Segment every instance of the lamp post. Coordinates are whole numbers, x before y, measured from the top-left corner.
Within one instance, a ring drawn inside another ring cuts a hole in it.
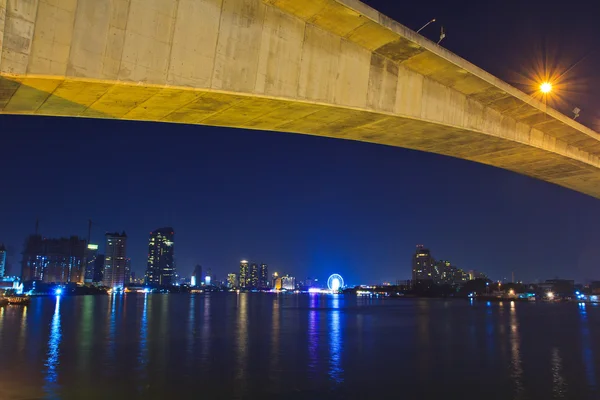
[[[415,32],[418,33],[421,31],[430,24],[436,21],[436,19],[434,18],[428,22]]]

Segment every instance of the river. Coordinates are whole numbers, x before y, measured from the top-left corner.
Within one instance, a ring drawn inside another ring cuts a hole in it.
[[[131,294],[111,296],[35,297],[29,306],[7,306],[0,309],[0,399],[230,399],[392,399],[600,399],[600,306],[573,303],[551,304],[469,302],[464,300],[367,298],[344,295],[245,293],[213,293],[209,294]]]

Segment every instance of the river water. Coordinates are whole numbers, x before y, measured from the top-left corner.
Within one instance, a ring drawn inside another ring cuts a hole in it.
[[[600,306],[578,304],[474,303],[460,300],[359,298],[353,296],[243,293],[216,293],[195,295],[171,294],[34,298],[29,306],[8,306],[0,309],[0,400],[25,399],[278,399],[538,399],[600,399]]]

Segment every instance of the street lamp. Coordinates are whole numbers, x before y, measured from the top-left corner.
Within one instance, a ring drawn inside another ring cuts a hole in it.
[[[545,94],[547,94],[551,92],[553,88],[551,83],[549,82],[543,82],[540,86],[540,91]]]
[[[436,19],[434,18],[428,22],[415,32],[418,33],[421,31],[430,24],[436,21]]]

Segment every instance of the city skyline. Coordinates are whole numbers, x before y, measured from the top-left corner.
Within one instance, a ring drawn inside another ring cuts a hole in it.
[[[33,232],[36,219],[40,218],[40,230],[46,237],[87,236],[87,220],[94,220],[92,243],[102,245],[104,232],[125,231],[129,234],[128,249],[137,277],[145,274],[148,232],[160,226],[173,226],[177,231],[177,264],[182,275],[190,275],[196,263],[212,269],[222,278],[235,269],[241,259],[264,260],[272,270],[286,270],[298,277],[341,272],[350,282],[408,280],[414,244],[423,243],[462,269],[485,271],[492,277],[534,281],[556,276],[585,281],[597,278],[600,203],[596,199],[507,171],[442,156],[371,144],[279,133],[156,123],[14,116],[2,116],[4,154],[0,159],[3,172],[0,241],[6,244],[12,274],[19,270],[24,239]],[[569,69],[569,88],[562,93],[564,104],[551,104],[568,115],[575,105],[582,109],[579,121],[598,130],[600,125],[597,65],[600,57],[592,40],[599,35],[592,4],[577,4],[558,13],[539,2],[510,1],[491,14],[485,1],[463,10],[442,0],[413,4],[406,13],[403,5],[375,0],[366,3],[415,31],[433,18],[437,20],[419,33],[437,42],[442,25],[445,29],[444,47],[524,91],[526,77],[539,72],[540,60],[550,60],[553,68]],[[162,181],[171,190],[149,191]],[[155,168],[158,160],[169,168]],[[505,26],[511,26],[512,35],[507,35]],[[120,207],[113,207],[118,194]],[[510,12],[518,5],[521,13]]]

